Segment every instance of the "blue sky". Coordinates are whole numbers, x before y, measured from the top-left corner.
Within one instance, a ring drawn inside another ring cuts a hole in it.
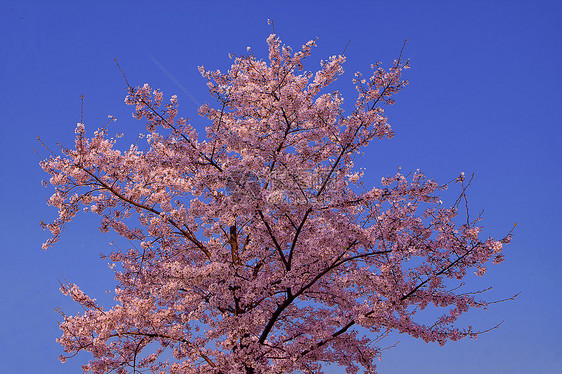
[[[349,106],[354,102],[352,76],[356,69],[368,73],[370,64],[379,60],[389,65],[397,56],[405,38],[409,39],[404,55],[412,61],[406,76],[411,84],[397,96],[397,104],[387,113],[396,135],[392,140],[372,143],[359,164],[366,168],[366,185],[377,185],[381,177],[394,173],[399,165],[406,172],[418,169],[444,183],[462,172],[476,174],[469,196],[472,212],[484,211],[485,235],[502,236],[517,222],[514,241],[505,250],[506,262],[490,268],[485,278],[468,277],[467,282],[476,289],[492,284],[490,299],[503,299],[521,291],[516,301],[492,305],[486,312],[477,311],[462,320],[484,330],[504,320],[502,327],[480,337],[439,347],[396,334],[388,343],[400,342],[397,347],[384,353],[379,373],[562,373],[562,280],[560,269],[562,263],[560,186],[562,182],[562,116],[557,103],[562,97],[561,51],[562,39],[562,1],[312,1],[115,1],[106,3],[90,1],[1,1],[0,9],[0,109],[3,132],[0,142],[2,214],[1,223],[0,281],[4,286],[0,312],[0,361],[5,372],[24,373],[77,373],[89,356],[82,354],[63,365],[57,359],[62,350],[54,340],[59,336],[57,306],[72,314],[78,309],[58,291],[58,278],[80,284],[86,292],[111,305],[103,290],[114,288],[112,273],[98,255],[108,249],[111,238],[98,232],[95,217],[82,216],[70,225],[57,246],[44,252],[40,245],[48,236],[39,226],[39,220],[52,220],[57,212],[44,203],[52,192],[39,184],[45,177],[33,148],[45,158],[47,154],[36,141],[37,135],[54,148],[57,141],[70,146],[75,125],[80,119],[80,95],[85,94],[84,119],[88,130],[104,124],[109,114],[116,115],[119,130],[133,134],[143,131],[142,123],[131,118],[129,108],[124,105],[125,84],[112,59],[116,57],[133,85],[148,83],[169,95],[178,94],[181,113],[201,130],[206,123],[196,115],[195,103],[176,83],[183,85],[199,103],[211,100],[196,66],[228,69],[228,53],[242,54],[249,45],[257,56],[265,56],[270,17],[281,40],[295,48],[318,36],[318,47],[314,49],[309,65],[317,67],[320,60],[342,52],[348,41],[346,71],[336,84]]]

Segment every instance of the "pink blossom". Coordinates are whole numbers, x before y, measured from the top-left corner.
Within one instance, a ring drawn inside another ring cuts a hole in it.
[[[217,104],[200,106],[198,113],[209,123],[203,140],[185,118],[179,117],[177,96],[164,103],[163,93],[148,86],[129,87],[125,103],[133,107],[133,118],[145,121],[147,131],[135,144],[118,149],[120,136],[109,138],[110,126],[99,129],[88,139],[85,124],[77,124],[75,148],[41,162],[55,192],[47,202],[59,211],[53,222],[41,225],[53,235],[42,245],[45,249],[57,242],[65,225],[83,210],[99,215],[101,232],[112,231],[130,241],[132,247],[118,249],[108,255],[117,282],[114,307],[104,308],[73,284],[61,284],[61,291],[85,309],[72,317],[62,313],[60,342],[66,353],[61,362],[83,350],[92,354],[83,371],[97,373],[143,371],[179,373],[262,373],[321,372],[325,362],[346,366],[348,373],[374,373],[384,347],[380,339],[394,331],[439,344],[479,335],[469,326],[458,326],[457,319],[469,310],[488,305],[462,286],[466,274],[483,276],[490,262],[501,263],[503,245],[509,243],[511,233],[502,239],[481,239],[481,218],[472,219],[463,211],[466,194],[464,173],[456,181],[462,186],[458,201],[447,207],[438,195],[449,186],[440,185],[420,172],[383,177],[380,185],[366,190],[362,184],[363,171],[357,172],[352,161],[371,142],[394,134],[384,113],[385,106],[393,104],[395,95],[408,83],[401,77],[409,62],[396,60],[387,70],[377,63],[368,77],[357,73],[353,82],[358,94],[351,111],[344,113],[341,94],[325,91],[343,72],[344,55],[336,55],[322,62],[316,74],[303,71],[303,62],[316,42],[311,40],[295,53],[274,34],[267,37],[269,61],[258,60],[251,54],[235,58],[228,73],[198,68]],[[444,310],[429,323],[422,323],[416,312],[432,306]]]

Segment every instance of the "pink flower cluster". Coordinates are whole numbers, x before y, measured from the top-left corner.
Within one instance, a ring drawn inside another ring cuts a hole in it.
[[[101,232],[114,231],[133,243],[130,249],[109,254],[116,273],[115,305],[107,310],[70,283],[60,289],[86,310],[74,316],[63,315],[61,344],[68,354],[62,360],[86,350],[93,356],[83,371],[95,373],[150,371],[154,373],[323,373],[322,363],[330,362],[347,367],[347,373],[374,373],[381,353],[380,339],[394,330],[438,344],[478,334],[469,327],[456,327],[456,319],[471,308],[486,307],[486,302],[475,298],[478,293],[461,291],[459,284],[470,268],[482,276],[489,261],[501,262],[503,245],[511,239],[480,239],[479,219],[457,223],[466,189],[464,177],[456,180],[463,187],[458,201],[445,208],[437,195],[448,186],[441,186],[418,171],[409,176],[399,174],[383,179],[380,187],[363,191],[361,181],[364,173],[355,171],[352,157],[373,140],[394,136],[383,110],[407,83],[400,76],[409,63],[397,59],[387,71],[377,64],[368,79],[357,73],[354,83],[359,94],[352,112],[344,116],[341,96],[336,92],[321,93],[343,73],[344,55],[329,57],[315,74],[303,71],[303,62],[316,42],[308,42],[296,54],[273,34],[268,37],[269,61],[257,60],[252,54],[236,57],[228,73],[199,68],[219,106],[203,105],[198,111],[209,123],[203,142],[187,120],[179,117],[176,96],[164,105],[162,93],[146,85],[130,89],[125,102],[134,107],[134,118],[146,120],[146,150],[134,145],[120,151],[104,126],[87,139],[84,124],[77,124],[75,149],[67,149],[41,163],[56,191],[47,203],[58,209],[58,218],[42,226],[53,233],[44,248],[56,243],[64,226],[83,210],[99,215]],[[430,325],[417,322],[418,312],[429,307],[444,310]]]

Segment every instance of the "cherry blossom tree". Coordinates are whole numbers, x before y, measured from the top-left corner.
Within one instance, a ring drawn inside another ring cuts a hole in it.
[[[101,216],[100,231],[113,231],[131,243],[130,250],[117,250],[107,255],[116,274],[115,305],[109,309],[84,293],[76,284],[64,283],[60,289],[85,309],[81,314],[63,315],[61,344],[68,355],[59,357],[63,361],[85,350],[94,357],[82,368],[91,373],[165,372],[174,373],[323,373],[327,362],[347,367],[347,373],[375,373],[385,337],[394,331],[439,344],[480,334],[468,326],[458,326],[457,318],[472,308],[486,308],[487,302],[480,299],[480,292],[465,291],[462,280],[468,273],[484,274],[487,264],[502,262],[502,246],[510,241],[511,232],[502,239],[481,239],[480,217],[471,220],[465,211],[466,189],[470,183],[463,175],[442,186],[419,171],[382,178],[379,187],[364,188],[362,171],[355,168],[356,157],[371,141],[394,136],[383,109],[393,103],[393,96],[408,83],[400,77],[409,64],[400,57],[387,69],[376,63],[367,78],[356,72],[353,82],[358,94],[350,113],[344,114],[340,93],[327,89],[343,71],[344,55],[331,56],[315,74],[304,70],[303,62],[316,42],[311,40],[295,53],[273,33],[268,39],[269,61],[259,60],[251,53],[235,58],[228,73],[199,68],[217,105],[202,104],[198,112],[209,124],[203,141],[185,118],[179,117],[176,95],[166,104],[162,93],[148,86],[129,87],[125,103],[134,107],[134,118],[146,121],[146,149],[135,144],[119,151],[117,144],[121,135],[109,137],[110,123],[87,137],[84,124],[78,122],[74,147],[62,149],[41,163],[56,191],[47,202],[58,209],[58,218],[43,226],[53,234],[43,246],[44,250],[57,242],[63,229],[81,210]],[[449,186],[459,186],[458,200],[446,207],[438,196]],[[433,320],[424,324],[417,319],[427,307]]]

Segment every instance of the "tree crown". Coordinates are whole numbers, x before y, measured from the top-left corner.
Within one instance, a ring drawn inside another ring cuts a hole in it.
[[[73,284],[63,284],[60,289],[86,309],[73,317],[63,314],[61,345],[71,355],[88,350],[94,357],[83,369],[94,373],[125,372],[146,369],[176,373],[322,373],[322,362],[332,362],[347,367],[348,372],[375,372],[375,360],[381,356],[378,341],[393,330],[439,344],[479,334],[470,328],[455,327],[457,318],[471,308],[485,307],[487,303],[476,298],[478,293],[461,291],[459,284],[470,268],[483,276],[488,262],[502,262],[502,247],[511,237],[480,239],[480,217],[461,223],[456,222],[469,182],[462,176],[442,186],[420,172],[383,178],[380,187],[365,189],[361,181],[363,173],[354,170],[354,156],[375,139],[394,136],[383,109],[407,83],[401,76],[409,64],[400,57],[387,69],[376,63],[368,79],[357,72],[353,81],[358,93],[351,113],[344,115],[340,93],[326,90],[343,71],[344,55],[331,56],[315,74],[303,70],[303,62],[316,42],[310,41],[295,53],[274,34],[268,37],[269,55],[267,63],[250,54],[235,58],[228,73],[199,68],[219,106],[201,105],[198,113],[209,121],[204,141],[186,119],[179,117],[177,97],[164,104],[163,93],[146,85],[129,88],[125,103],[134,107],[133,117],[146,120],[147,148],[143,151],[134,143],[126,152],[116,149],[117,138],[108,138],[107,125],[87,138],[83,122],[77,125],[74,149],[66,148],[41,163],[56,191],[47,202],[60,212],[52,224],[41,224],[53,234],[42,247],[51,247],[59,238],[62,228],[82,209],[101,216],[100,231],[113,231],[132,242],[130,250],[112,252],[108,257],[116,266],[115,306],[107,310]],[[462,187],[458,200],[450,206],[443,206],[438,193],[456,182]],[[429,306],[443,308],[444,312],[429,324],[416,322],[417,313]]]

